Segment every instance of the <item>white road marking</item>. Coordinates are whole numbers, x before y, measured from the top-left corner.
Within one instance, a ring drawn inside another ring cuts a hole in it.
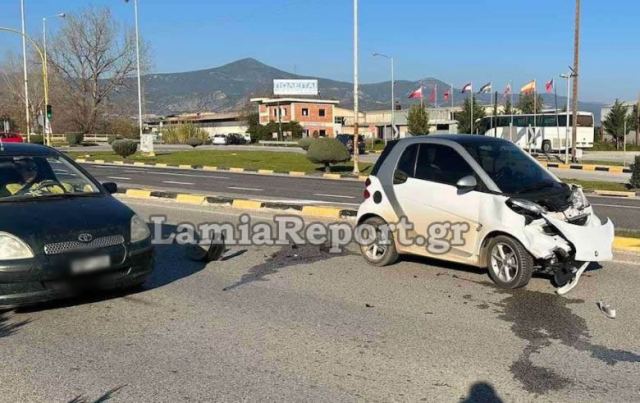
[[[131,178],[125,177],[112,176],[108,176],[109,179],[122,180],[131,180]]]
[[[112,167],[113,166],[109,166],[95,165],[90,166],[93,168],[107,169],[111,169]]]
[[[255,191],[263,191],[264,189],[257,188],[241,187],[237,187],[229,186],[228,189],[240,190]]]
[[[225,179],[230,179],[229,177],[212,175],[207,175],[185,174],[178,173],[158,172],[149,172],[150,174],[159,175],[177,176],[188,177],[204,178]]]
[[[163,181],[163,183],[171,184],[188,185],[194,185],[194,183],[188,182],[170,181]]]
[[[354,199],[357,197],[351,196],[340,195],[326,194],[314,194],[314,196],[319,196],[328,197],[339,198]]]
[[[636,266],[640,266],[640,263],[639,263],[635,261],[619,260],[614,260],[616,259],[612,260],[613,263],[624,264]]]
[[[621,208],[636,209],[640,209],[640,206],[633,206],[623,205],[605,204],[591,204],[594,206],[608,207]]]
[[[129,170],[124,170],[124,172],[129,173],[134,173],[149,172],[145,169],[141,169],[137,170],[127,169]]]

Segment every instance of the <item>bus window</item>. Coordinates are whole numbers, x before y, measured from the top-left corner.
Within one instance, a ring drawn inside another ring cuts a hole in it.
[[[500,127],[509,127],[511,122],[511,117],[509,116],[499,116],[497,119],[497,126]]]
[[[543,115],[545,116],[541,116],[539,122],[538,121],[538,126],[549,127],[556,127],[557,123],[556,115]]]
[[[514,126],[519,127],[526,127],[528,126],[526,117],[524,116],[515,116],[514,119]]]
[[[578,115],[577,124],[578,127],[593,127],[593,118],[592,116],[584,115]]]

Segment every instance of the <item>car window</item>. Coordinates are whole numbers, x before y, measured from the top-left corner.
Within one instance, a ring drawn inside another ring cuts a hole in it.
[[[414,177],[415,173],[416,158],[418,150],[419,145],[417,143],[406,148],[398,162],[397,169],[402,171],[410,177]]]
[[[464,147],[474,159],[483,169],[499,188],[503,192],[511,194],[521,193],[538,189],[556,183],[555,179],[545,170],[533,161],[517,146],[509,142],[497,142],[479,143],[473,143],[465,144]]]
[[[437,144],[420,144],[416,165],[415,174],[415,178],[455,186],[458,181],[462,178],[469,175],[474,175],[475,173],[471,167],[458,152],[451,147]]]
[[[65,159],[53,156],[49,157],[37,156],[13,156],[11,157],[0,157],[0,201],[36,198],[57,195],[83,195],[100,193],[99,189],[84,174]]]

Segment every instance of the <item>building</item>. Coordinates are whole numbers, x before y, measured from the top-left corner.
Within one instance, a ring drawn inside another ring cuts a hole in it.
[[[201,128],[207,132],[211,136],[217,134],[239,133],[243,134],[247,131],[248,127],[247,123],[239,112],[197,112],[195,113],[186,113],[153,118],[145,120],[145,125],[152,132],[159,132],[164,128],[189,123]]]
[[[391,109],[383,110],[368,111],[359,113],[359,134],[368,138],[389,139],[393,138],[391,126]],[[458,123],[454,118],[453,114],[463,110],[459,107],[441,107],[439,108],[427,108],[427,112],[429,116],[430,130],[430,134],[454,134],[458,132]],[[354,120],[353,110],[342,108],[336,108],[336,121],[341,121],[343,124],[341,133],[353,134]],[[408,109],[394,111],[393,119],[398,133],[398,137],[403,138],[409,136],[407,119],[409,111]]]
[[[309,99],[301,98],[254,98],[250,101],[258,103],[259,121],[261,125],[266,125],[271,122],[282,123],[287,123],[293,121],[299,122],[303,129],[303,136],[328,136],[333,137],[338,132],[343,122],[335,120],[335,109],[339,102],[335,100]],[[274,133],[274,139],[277,139],[277,133]]]

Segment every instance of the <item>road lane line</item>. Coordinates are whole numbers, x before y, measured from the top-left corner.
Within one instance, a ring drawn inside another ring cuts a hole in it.
[[[322,196],[326,197],[341,198],[354,199],[357,197],[351,196],[340,195],[326,194],[314,194],[314,196]]]
[[[109,179],[122,180],[131,180],[131,178],[125,177],[112,176],[108,176]]]
[[[264,189],[257,188],[241,187],[237,187],[229,186],[228,189],[240,190],[255,191],[264,191]]]
[[[163,183],[171,184],[186,185],[193,185],[195,184],[191,182],[187,182],[171,181],[163,181]]]
[[[212,175],[207,175],[185,174],[178,173],[156,172],[148,172],[151,174],[158,175],[175,176],[188,177],[203,178],[224,179],[230,179],[229,177]]]

